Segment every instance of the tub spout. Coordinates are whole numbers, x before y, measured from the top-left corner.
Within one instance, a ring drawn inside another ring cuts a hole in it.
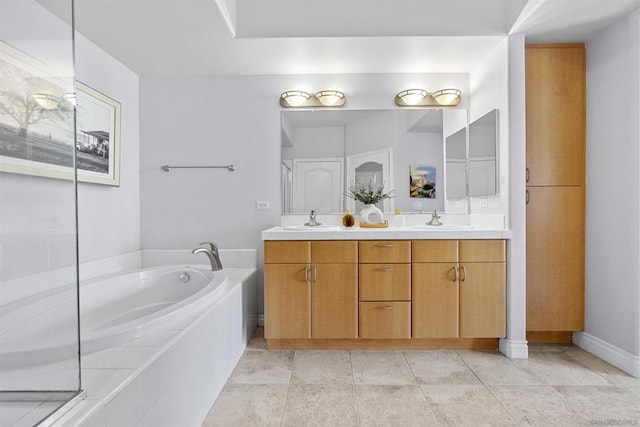
[[[204,253],[210,261],[212,271],[218,271],[223,269],[222,264],[220,260],[218,252],[216,250],[215,252],[209,249],[205,248],[197,248],[191,251],[193,254]]]

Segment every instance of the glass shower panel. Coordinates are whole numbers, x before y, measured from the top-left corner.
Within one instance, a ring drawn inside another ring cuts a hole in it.
[[[72,0],[44,2],[47,6],[32,0],[1,0],[0,5],[0,412],[2,425],[34,425],[78,393],[81,387],[80,378],[78,303],[75,159],[75,131]]]

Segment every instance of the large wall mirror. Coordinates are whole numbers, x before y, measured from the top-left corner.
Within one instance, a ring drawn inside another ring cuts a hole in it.
[[[282,214],[308,214],[312,209],[319,213],[341,213],[348,209],[357,213],[360,207],[343,195],[347,186],[356,179],[365,182],[384,183],[385,191],[394,190],[394,198],[384,201],[380,207],[384,212],[393,212],[395,208],[405,212],[444,210],[444,201],[448,176],[445,170],[444,151],[445,137],[454,126],[466,128],[466,110],[409,109],[388,110],[326,110],[284,111],[281,116],[282,132],[281,180],[282,190]],[[450,123],[454,115],[458,123]]]

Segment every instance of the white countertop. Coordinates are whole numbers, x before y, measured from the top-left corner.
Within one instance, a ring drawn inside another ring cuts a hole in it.
[[[476,227],[455,227],[451,226],[433,227],[410,226],[396,227],[390,225],[388,228],[361,228],[357,226],[348,228],[341,226],[329,226],[316,228],[297,226],[284,227],[278,226],[262,231],[262,240],[385,240],[453,239],[510,239],[512,232],[507,229],[496,229]]]

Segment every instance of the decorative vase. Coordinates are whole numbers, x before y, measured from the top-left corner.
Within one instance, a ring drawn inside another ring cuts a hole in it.
[[[352,227],[355,223],[355,217],[352,215],[351,214],[349,210],[347,210],[342,220],[343,226],[348,227]]]
[[[384,217],[382,211],[373,204],[366,204],[360,213],[361,220],[365,223],[370,224],[378,224],[383,222]]]

